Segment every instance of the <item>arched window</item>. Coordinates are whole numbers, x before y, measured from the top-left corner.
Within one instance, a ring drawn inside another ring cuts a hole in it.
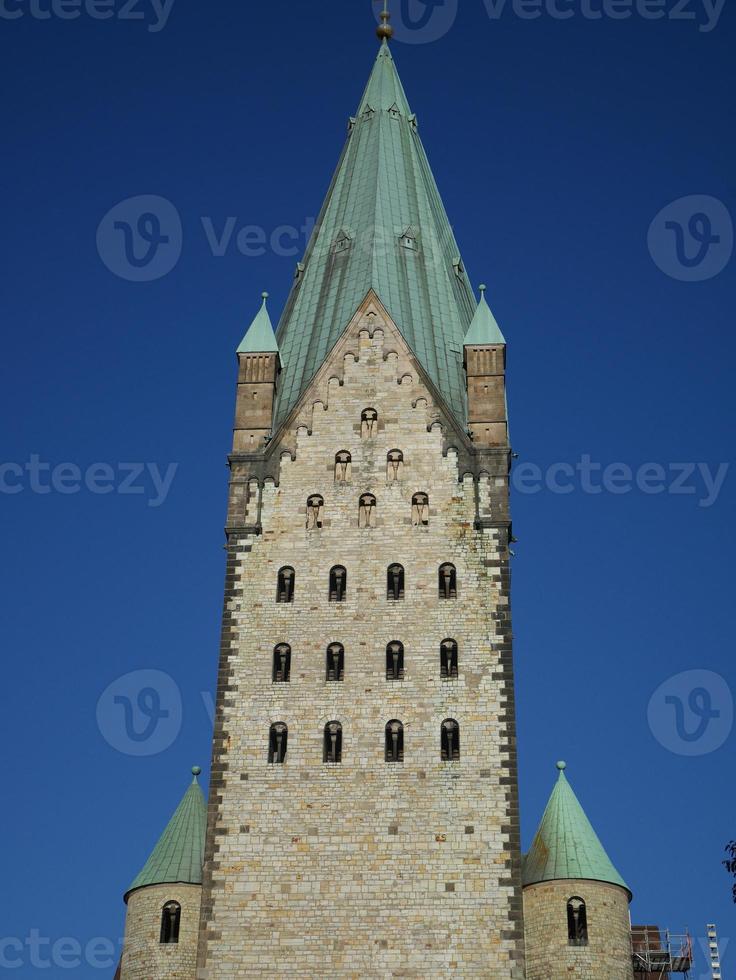
[[[447,563],[441,566],[439,570],[439,595],[440,599],[453,599],[457,598],[457,575],[455,565]]]
[[[275,723],[270,726],[268,761],[271,764],[283,764],[285,760],[287,750],[288,734],[288,727],[283,723]]]
[[[386,676],[387,680],[402,680],[404,677],[404,645],[396,640],[387,645],[386,652]]]
[[[412,499],[412,522],[413,526],[429,526],[429,496],[425,493],[415,493]]]
[[[295,571],[292,567],[287,566],[280,569],[278,573],[277,592],[277,603],[291,603],[294,599]]]
[[[338,682],[344,680],[345,659],[345,653],[343,645],[339,643],[333,643],[327,648],[326,659],[326,680],[329,682]]]
[[[332,721],[326,725],[324,731],[323,754],[323,762],[326,763],[336,764],[342,762],[342,725],[336,721]]]
[[[342,566],[335,566],[330,570],[329,585],[329,601],[334,602],[343,602],[346,596],[347,576],[346,569]]]
[[[398,564],[394,564],[388,567],[387,574],[387,599],[394,601],[402,600],[404,598],[405,582],[404,567]]]
[[[370,494],[364,494],[360,497],[359,506],[359,528],[366,528],[374,527],[376,522],[376,499],[374,495]]]
[[[452,679],[458,677],[458,667],[459,663],[458,652],[458,646],[455,640],[449,638],[442,641],[440,648],[441,660],[441,677],[444,679]]]
[[[273,666],[272,679],[274,683],[285,683],[290,681],[291,657],[291,647],[287,644],[279,644],[274,648],[273,657]]]
[[[385,762],[396,763],[403,762],[404,756],[404,733],[403,724],[397,720],[393,720],[388,722],[385,729]]]
[[[387,481],[389,484],[399,482],[402,476],[404,459],[403,453],[399,450],[391,450],[387,456]]]
[[[177,944],[179,940],[181,917],[181,907],[179,903],[175,901],[171,901],[164,905],[162,911],[160,941],[161,944]]]
[[[376,410],[372,408],[367,408],[362,412],[361,419],[361,438],[372,438],[377,434],[378,428],[378,414]]]
[[[324,501],[322,497],[318,495],[314,495],[308,498],[307,505],[307,513],[306,526],[308,530],[320,529],[323,525],[323,521]]]
[[[352,473],[352,458],[350,453],[346,451],[342,451],[336,454],[335,461],[335,483],[349,483]]]
[[[588,938],[587,911],[585,903],[581,898],[573,897],[568,901],[567,906],[568,936],[569,945],[574,946],[588,946]]]
[[[441,730],[441,757],[443,761],[457,761],[460,757],[460,735],[458,722],[452,719],[447,719],[442,723]]]

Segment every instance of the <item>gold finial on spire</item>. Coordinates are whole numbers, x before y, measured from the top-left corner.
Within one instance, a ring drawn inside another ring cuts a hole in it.
[[[394,36],[394,30],[390,23],[391,15],[388,8],[389,0],[383,0],[384,6],[383,10],[380,15],[381,23],[377,29],[377,37],[383,42],[387,42]]]

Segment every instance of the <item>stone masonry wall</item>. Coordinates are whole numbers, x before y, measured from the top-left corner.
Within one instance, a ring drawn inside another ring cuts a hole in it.
[[[527,963],[527,980],[633,980],[628,894],[621,887],[598,882],[567,880],[541,883],[524,888],[524,905]],[[571,897],[581,898],[586,904],[589,942],[588,946],[578,947],[568,945],[567,903]]]
[[[121,980],[193,980],[196,976],[196,965],[199,921],[202,889],[197,885],[175,884],[141,888],[131,894],[128,901]],[[162,912],[164,906],[171,901],[177,901],[182,908],[179,943],[175,944],[160,944]]]
[[[219,677],[198,976],[203,980],[257,977],[320,978],[456,977],[501,980],[523,977],[523,936],[509,597],[506,475],[463,473],[449,428],[399,334],[377,304],[362,311],[311,386],[274,450],[280,457],[279,481],[257,475],[258,461],[234,457],[223,643]],[[404,763],[384,762],[384,729],[393,718],[404,722]],[[448,717],[460,722],[460,761],[440,761],[440,726]],[[323,764],[323,728],[333,719],[343,724],[342,764]],[[283,766],[267,763],[269,727],[278,721],[288,725],[288,752]],[[334,641],[345,645],[345,678],[339,683],[325,681],[326,647]],[[459,645],[459,679],[440,679],[440,642],[453,637]],[[386,681],[385,646],[396,639],[405,646],[405,679]],[[272,650],[282,642],[292,648],[291,683],[272,683]],[[294,603],[276,603],[277,571],[288,564],[297,571]],[[386,601],[387,567],[396,561],[405,567],[405,600]],[[457,599],[438,598],[438,569],[446,561],[457,567]],[[328,602],[328,576],[335,564],[347,568],[347,601]],[[323,528],[306,530],[306,501],[312,493],[324,496]],[[412,494],[430,494],[430,526],[412,527]],[[378,499],[375,527],[359,528],[359,496],[370,492]],[[335,454],[344,449],[353,454],[349,484],[335,483]],[[387,483],[387,453],[395,448],[405,453],[400,483]],[[361,438],[361,411],[370,407],[379,413],[375,437]]]

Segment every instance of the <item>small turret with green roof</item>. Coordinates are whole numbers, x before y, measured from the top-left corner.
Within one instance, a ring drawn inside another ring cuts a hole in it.
[[[194,976],[197,950],[207,810],[203,794],[198,782],[201,769],[196,766],[191,769],[194,778],[144,866],[125,894],[124,899],[127,905],[126,930],[120,972],[121,980],[153,980],[157,978]]]
[[[558,778],[529,852],[523,860],[522,876],[527,980],[548,980],[552,977],[584,978],[590,980],[634,980],[632,957],[629,907],[632,895],[625,882],[609,858],[565,775],[566,763],[557,762]]]
[[[525,886],[544,881],[567,879],[581,879],[605,882],[619,886],[631,894],[625,882],[612,863],[569,783],[565,775],[566,762],[557,762],[558,778],[529,852],[524,858],[523,873],[523,882]]]
[[[506,341],[496,320],[485,298],[486,285],[480,285],[480,299],[474,316],[464,340],[464,346],[506,345]]]
[[[126,901],[131,893],[137,889],[148,886],[169,883],[201,884],[207,811],[205,801],[198,780],[201,769],[195,766],[192,770],[193,780],[146,863],[126,893]]]
[[[268,292],[262,292],[262,305],[237,349],[237,354],[256,353],[279,353],[279,348],[267,307]]]

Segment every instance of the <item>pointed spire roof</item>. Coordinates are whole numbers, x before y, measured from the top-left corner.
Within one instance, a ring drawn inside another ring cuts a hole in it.
[[[147,886],[170,883],[201,884],[207,811],[205,801],[198,782],[201,769],[195,766],[192,770],[194,779],[142,870],[133,882],[125,895],[126,902],[133,891]]]
[[[465,416],[465,388],[463,372],[463,341],[476,309],[476,302],[413,115],[388,44],[382,42],[326,198],[276,332],[284,364],[277,408],[277,422],[282,421],[310,382],[372,288],[450,408],[462,423]]]
[[[236,353],[278,353],[279,349],[267,307],[268,293],[264,292],[262,296],[262,305],[238,348]]]
[[[524,857],[523,876],[524,886],[546,881],[566,879],[576,879],[602,881],[620,886],[631,894],[630,890],[611,862],[577,798],[565,776],[566,763],[558,762],[559,777],[551,796],[529,853]]]
[[[475,314],[464,340],[466,346],[501,344],[506,344],[505,339],[495,318],[485,298],[486,285],[479,286],[481,296]]]

